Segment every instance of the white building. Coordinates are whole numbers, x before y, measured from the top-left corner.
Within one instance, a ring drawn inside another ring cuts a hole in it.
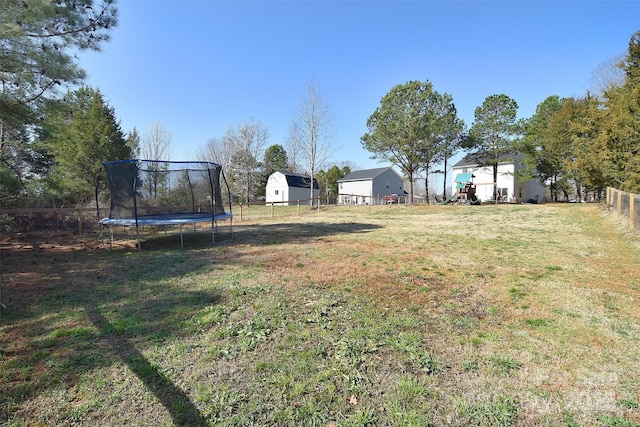
[[[338,190],[339,194],[338,203],[345,204],[366,205],[380,203],[385,196],[395,195],[404,196],[403,181],[401,176],[390,167],[380,168],[356,171],[349,174],[338,181]]]
[[[497,183],[499,200],[507,202],[521,202],[534,201],[542,203],[546,198],[546,188],[544,184],[538,180],[534,179],[520,182],[517,178],[517,172],[523,168],[520,162],[522,155],[515,155],[513,161],[498,162],[498,168]],[[476,195],[480,201],[494,200],[493,191],[493,166],[481,166],[476,155],[472,154],[466,156],[452,167],[452,186],[454,193],[456,190],[456,177],[460,174],[472,174]]]
[[[269,176],[266,186],[266,203],[277,203],[281,205],[297,204],[299,200],[301,204],[310,204],[311,178],[307,176],[280,171],[277,171]],[[319,187],[317,181],[313,178],[314,194],[314,198],[319,197]]]

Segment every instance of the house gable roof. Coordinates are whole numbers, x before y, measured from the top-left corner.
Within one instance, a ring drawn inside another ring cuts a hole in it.
[[[287,187],[304,188],[311,188],[311,181],[310,177],[301,174],[297,174],[283,171],[277,171],[277,173],[280,173],[285,176],[287,183]],[[313,181],[314,189],[319,189],[318,181],[314,178]]]
[[[468,166],[477,166],[486,163],[487,158],[481,153],[472,153],[467,155],[458,162],[451,167],[454,168],[458,168]],[[505,154],[505,160],[497,162],[500,164],[512,164],[521,157],[521,154],[517,152],[514,152]],[[506,160],[506,158],[510,158],[510,160]]]
[[[339,182],[356,181],[371,180],[385,172],[389,170],[397,174],[391,167],[384,167],[380,168],[361,170],[352,172],[341,179],[337,181]]]

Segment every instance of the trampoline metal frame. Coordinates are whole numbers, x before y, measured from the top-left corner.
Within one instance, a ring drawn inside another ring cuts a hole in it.
[[[110,213],[110,217],[99,219],[100,229],[100,239],[104,241],[103,232],[103,225],[107,225],[109,230],[109,249],[112,249],[113,239],[113,226],[136,226],[137,246],[139,251],[141,251],[140,226],[157,226],[180,225],[180,232],[181,248],[184,249],[183,226],[185,225],[211,221],[212,244],[215,244],[215,233],[218,221],[229,219],[231,237],[233,237],[233,216],[231,210],[231,197],[228,184],[220,165],[208,162],[189,162],[145,160],[133,159],[109,162],[104,162],[105,168],[109,164],[133,164],[138,165],[143,162],[148,163],[181,164],[200,164],[215,165],[218,169],[227,188],[229,208],[229,213],[215,211],[208,213],[196,212],[155,214],[139,215],[137,204],[137,173],[133,179],[131,192],[133,203],[133,217],[119,218],[112,218]],[[207,168],[209,175],[209,181],[211,184],[211,170]],[[211,197],[212,208],[215,200],[212,192]],[[100,211],[96,197],[96,201],[98,212]]]
[[[180,235],[181,249],[184,248],[183,225],[193,224],[211,221],[211,226],[212,244],[215,244],[215,232],[218,221],[229,219],[231,236],[233,236],[232,219],[232,214],[226,213],[213,215],[209,214],[176,214],[154,215],[140,216],[136,218],[126,219],[120,219],[104,218],[100,219],[99,224],[108,226],[109,234],[109,248],[112,249],[113,237],[113,226],[136,227],[137,247],[141,251],[141,243],[139,229],[140,226],[156,226],[179,225],[180,229]],[[103,240],[102,226],[101,228],[101,240]]]

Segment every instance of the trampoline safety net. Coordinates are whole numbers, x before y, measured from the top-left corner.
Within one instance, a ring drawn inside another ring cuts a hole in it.
[[[132,159],[106,162],[102,163],[107,175],[111,199],[109,217],[100,220],[101,224],[114,225],[154,225],[183,224],[210,221],[214,222],[221,219],[231,218],[231,207],[229,190],[220,164],[208,162],[186,162]],[[229,211],[225,211],[225,198]]]

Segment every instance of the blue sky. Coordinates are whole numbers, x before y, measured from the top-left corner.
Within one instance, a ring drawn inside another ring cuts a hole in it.
[[[640,29],[640,2],[516,1],[485,2],[481,1],[317,1],[250,1],[120,0],[119,5],[119,25],[112,31],[112,39],[100,53],[82,52],[78,61],[88,74],[87,84],[99,89],[114,109],[125,133],[136,127],[140,133],[148,132],[152,123],[159,120],[172,135],[172,160],[193,160],[198,149],[214,137],[223,137],[226,127],[254,119],[269,127],[269,144],[285,144],[290,123],[310,81],[315,81],[333,113],[336,128],[334,162],[351,161],[362,169],[386,166],[361,147],[360,138],[367,130],[366,121],[393,86],[413,80],[430,80],[437,92],[451,94],[459,115],[469,127],[473,122],[473,112],[489,95],[503,93],[517,101],[521,118],[531,117],[537,105],[550,95],[583,96],[590,87],[592,74],[599,65],[626,52],[631,35]]]

